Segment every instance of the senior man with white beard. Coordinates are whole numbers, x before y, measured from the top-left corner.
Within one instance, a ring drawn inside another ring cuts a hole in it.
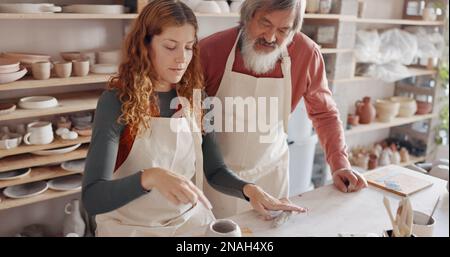
[[[288,169],[289,155],[287,140],[287,126],[290,114],[296,107],[300,100],[304,98],[309,117],[312,121],[326,154],[327,161],[331,168],[335,186],[342,192],[355,192],[367,186],[367,182],[362,176],[352,169],[347,156],[343,130],[336,105],[328,88],[323,58],[317,44],[300,32],[305,8],[305,0],[246,0],[242,6],[239,26],[212,35],[202,40],[200,46],[207,94],[219,98],[223,106],[227,97],[234,98],[238,97],[273,98],[278,99],[278,106],[273,107],[278,115],[277,122],[271,123],[271,143],[261,142],[261,136],[268,134],[261,131],[247,131],[241,132],[231,131],[216,131],[217,140],[225,162],[238,176],[257,185],[273,196],[282,199],[288,197],[289,173]],[[217,218],[228,217],[249,209],[249,204],[245,201],[218,193],[207,184],[204,189],[206,195],[213,205],[213,211]],[[224,125],[230,117],[235,122],[248,122],[252,120],[241,113],[235,111],[230,113],[224,112],[221,118]],[[250,202],[256,209],[264,209],[266,206],[257,206]],[[294,156],[290,158],[302,158],[302,156]],[[255,109],[264,107],[258,104]]]

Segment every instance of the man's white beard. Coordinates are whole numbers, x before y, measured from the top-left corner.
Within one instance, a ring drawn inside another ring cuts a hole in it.
[[[258,75],[268,73],[274,69],[277,62],[280,58],[284,49],[292,42],[293,34],[286,39],[281,46],[276,45],[274,50],[269,53],[259,53],[255,51],[254,46],[257,40],[255,39],[253,40],[249,39],[247,34],[244,29],[244,31],[242,34],[242,40],[241,51],[245,68],[253,72]]]

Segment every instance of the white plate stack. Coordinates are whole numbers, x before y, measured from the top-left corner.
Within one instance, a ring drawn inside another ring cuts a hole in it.
[[[20,62],[15,60],[3,58],[0,58],[0,84],[3,84],[12,82],[17,80],[23,77],[27,73],[27,69],[24,67],[20,68]]]

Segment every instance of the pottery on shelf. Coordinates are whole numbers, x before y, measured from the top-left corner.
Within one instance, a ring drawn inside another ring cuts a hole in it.
[[[360,118],[359,120],[360,124],[369,124],[373,122],[376,116],[376,110],[374,106],[372,105],[370,97],[365,97],[364,96],[363,101],[357,101],[355,105],[356,109],[356,113]]]
[[[418,115],[422,115],[431,113],[431,112],[433,108],[433,104],[429,102],[421,101],[418,100],[417,103],[417,110],[416,114]]]
[[[65,215],[63,221],[63,236],[67,236],[69,234],[74,233],[81,237],[85,235],[86,224],[82,217],[80,208],[80,204],[79,200],[75,199],[70,201],[72,202],[66,204],[65,209]]]
[[[376,107],[376,113],[377,119],[381,122],[389,122],[393,120],[398,114],[400,109],[400,103],[387,100],[380,99],[378,100],[377,100],[375,105]]]
[[[415,99],[408,97],[391,97],[390,99],[391,101],[400,103],[400,107],[398,117],[410,117],[414,115],[416,113],[417,109],[417,104]]]
[[[400,151],[401,162],[406,163],[408,163],[410,160],[410,156],[408,150],[404,147],[402,147]]]
[[[388,147],[384,148],[379,159],[379,166],[386,166],[391,164],[392,154],[393,156],[392,150]]]

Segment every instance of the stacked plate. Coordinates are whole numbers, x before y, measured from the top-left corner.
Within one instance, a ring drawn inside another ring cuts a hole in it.
[[[64,162],[61,164],[61,168],[67,171],[83,173],[85,169],[86,159],[82,159],[80,160],[68,161]]]
[[[82,175],[78,174],[73,174],[75,175],[71,175],[58,178],[48,181],[48,187],[53,190],[62,191],[68,191],[81,189],[82,185]]]
[[[24,168],[22,169],[14,170],[0,173],[0,181],[5,180],[12,180],[21,178],[26,176],[31,172],[31,168]]]
[[[22,53],[12,52],[6,52],[1,55],[2,60],[3,58],[15,61],[16,62],[21,62],[19,63],[27,69],[27,70],[31,72],[31,66],[33,63],[40,62],[49,62],[51,58],[51,56],[39,54]]]
[[[27,73],[27,69],[23,67],[21,68],[20,66],[20,62],[14,59],[0,58],[0,84],[3,84],[12,82],[17,80],[23,77]]]
[[[18,185],[8,187],[3,190],[3,194],[8,197],[11,198],[17,199],[21,198],[25,198],[35,196],[44,193],[48,188],[47,182],[45,181],[36,181],[38,182],[34,182]]]

